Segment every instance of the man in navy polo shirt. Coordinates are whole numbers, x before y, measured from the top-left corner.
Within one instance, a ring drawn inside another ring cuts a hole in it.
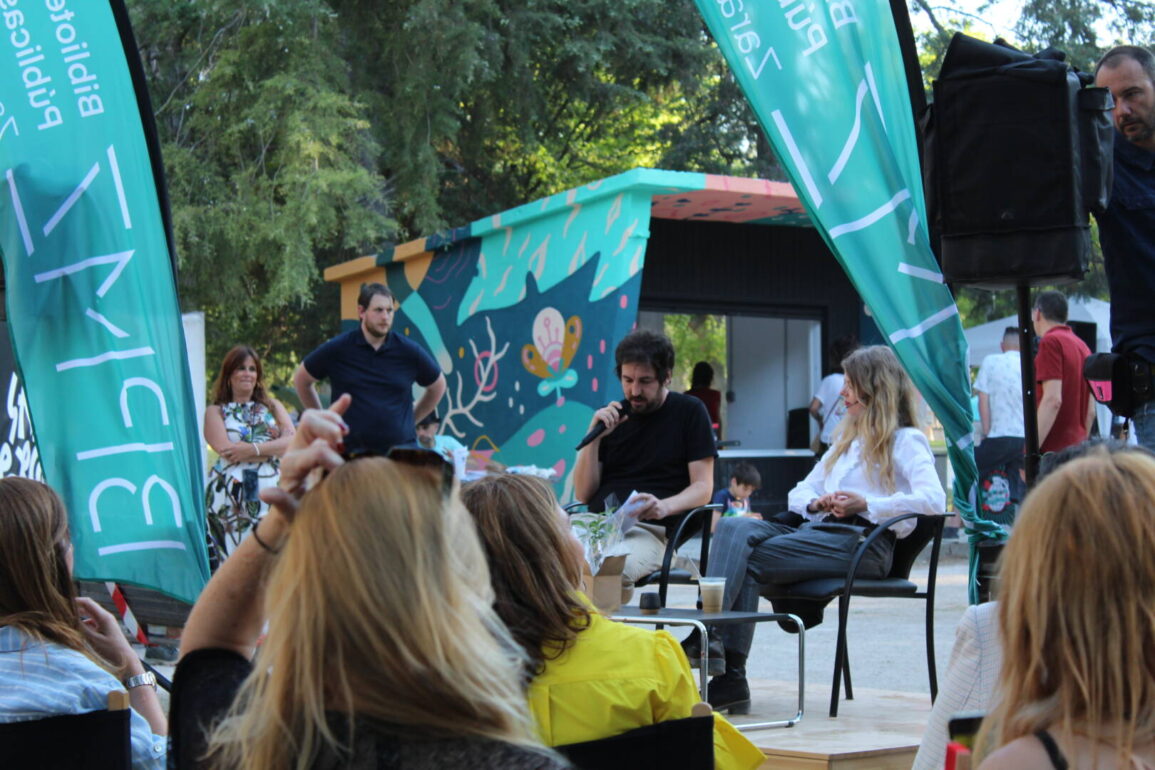
[[[307,356],[294,373],[293,382],[304,408],[322,408],[314,384],[325,377],[330,380],[333,401],[346,392],[352,396],[352,403],[344,415],[350,431],[345,440],[346,448],[351,451],[366,450],[384,453],[395,445],[414,442],[416,438],[415,423],[434,410],[446,390],[445,378],[434,358],[415,342],[403,335],[391,333],[394,311],[394,299],[390,290],[380,282],[362,285],[358,301],[359,328],[339,335],[323,344]],[[427,389],[416,404],[411,400],[414,382]]]
[[[1110,89],[1115,102],[1114,185],[1108,211],[1097,217],[1111,298],[1111,329],[1114,351],[1144,361],[1147,377],[1155,376],[1155,311],[1151,308],[1155,294],[1155,57],[1147,49],[1135,46],[1119,46],[1108,51],[1096,66],[1096,85]],[[1155,391],[1149,387],[1147,401],[1137,406],[1133,419],[1139,444],[1155,451],[1155,398],[1150,397]]]

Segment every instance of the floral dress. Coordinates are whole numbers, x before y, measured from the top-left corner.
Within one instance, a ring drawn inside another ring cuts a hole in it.
[[[279,477],[279,458],[272,456],[262,456],[252,461],[229,463],[222,456],[209,471],[206,492],[206,506],[210,563],[214,568],[234,550],[244,536],[267,510],[267,506],[252,494],[246,495],[244,480],[245,471],[256,472],[257,484],[256,491],[277,485]],[[220,409],[229,441],[263,444],[280,436],[274,413],[260,402],[251,401],[243,403],[234,402],[208,407]]]

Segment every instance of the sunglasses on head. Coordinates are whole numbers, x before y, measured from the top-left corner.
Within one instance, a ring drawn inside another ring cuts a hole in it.
[[[341,454],[344,460],[348,462],[366,457],[384,457],[395,462],[413,467],[423,468],[440,473],[442,492],[447,495],[451,492],[455,476],[454,466],[438,452],[413,443],[395,446],[383,454],[375,450],[366,448],[354,449]]]

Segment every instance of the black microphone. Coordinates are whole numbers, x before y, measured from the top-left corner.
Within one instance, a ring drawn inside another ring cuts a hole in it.
[[[577,446],[575,450],[579,451],[604,433],[607,427],[605,423],[599,420],[590,430]],[[629,400],[624,400],[618,408],[619,414],[622,418],[627,416],[632,412]]]

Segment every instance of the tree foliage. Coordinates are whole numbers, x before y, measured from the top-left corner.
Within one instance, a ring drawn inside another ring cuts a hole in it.
[[[286,365],[336,328],[334,303],[318,308],[316,298],[335,298],[335,289],[320,286],[320,270],[329,264],[378,250],[389,241],[414,238],[639,165],[781,178],[745,101],[706,32],[691,0],[393,0],[128,0],[163,142],[185,307],[207,311],[210,362],[234,342],[248,341]]]
[[[171,202],[183,305],[206,311],[209,367],[232,345],[243,341],[276,358],[290,359],[316,341],[315,295],[320,281],[319,267],[364,253],[391,233],[392,224],[386,216],[384,186],[374,166],[379,151],[370,132],[367,111],[349,94],[347,65],[334,53],[335,26],[319,4],[304,0],[273,4],[251,2],[221,3],[163,0],[133,3],[134,19],[160,128]],[[325,303],[333,317],[322,327],[335,329],[335,303]]]
[[[234,342],[252,343],[284,370],[337,327],[336,290],[320,283],[323,267],[413,238],[639,165],[780,179],[784,176],[738,87],[690,0],[258,0],[128,0],[160,132],[168,175],[184,307],[206,311],[210,365]],[[1066,47],[1083,67],[1103,48],[1102,24],[1135,41],[1152,38],[1152,6],[1144,0],[1028,0],[1018,30],[1024,48]],[[925,71],[932,77],[954,29],[968,30],[973,17],[914,0],[915,13],[930,17],[932,31],[919,40]],[[959,297],[980,313],[997,302]]]

